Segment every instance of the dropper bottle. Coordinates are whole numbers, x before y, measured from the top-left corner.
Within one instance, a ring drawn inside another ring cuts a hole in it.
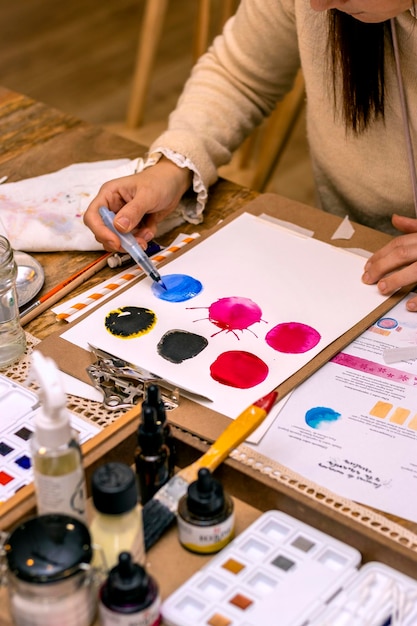
[[[133,561],[129,552],[125,551],[120,553],[117,565],[110,572],[99,592],[99,605],[100,623],[104,626],[158,626],[161,622],[160,606],[161,602],[158,586],[153,578],[149,576],[143,567]]]
[[[31,357],[31,378],[39,383],[40,408],[35,415],[34,424],[34,432],[30,441],[35,490],[38,514],[59,513],[70,515],[86,523],[86,489],[82,455],[76,431],[71,427],[69,412],[66,407],[66,398],[60,372],[54,361],[35,350]]]
[[[149,406],[153,407],[156,412],[156,419],[161,423],[164,440],[164,443],[168,446],[169,450],[168,468],[169,472],[169,479],[173,476],[175,467],[176,457],[176,452],[174,438],[166,416],[166,410],[165,405],[162,399],[159,386],[155,384],[150,384],[147,388],[145,399],[142,404],[142,408]]]
[[[221,483],[213,477],[208,468],[200,468],[197,479],[189,485],[187,493],[182,496],[178,504],[178,530],[180,543],[186,548],[193,552],[205,554],[215,553],[222,549],[234,537],[234,506],[232,498],[225,492]]]
[[[137,434],[138,445],[135,452],[135,457],[136,473],[138,478],[139,490],[139,497],[142,505],[146,504],[160,488],[167,482],[170,477],[169,468],[170,450],[164,442],[163,426],[157,419],[156,409],[143,403],[142,408],[142,415]]]

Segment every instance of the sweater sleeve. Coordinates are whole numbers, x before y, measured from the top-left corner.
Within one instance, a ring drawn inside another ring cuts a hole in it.
[[[192,164],[203,188],[207,189],[217,179],[217,168],[229,162],[233,152],[262,120],[272,112],[277,102],[290,90],[300,64],[294,12],[294,0],[242,0],[235,16],[228,21],[222,34],[216,38],[207,53],[202,56],[193,69],[181,95],[176,108],[170,115],[168,128],[151,146],[150,153],[163,150],[181,155]]]

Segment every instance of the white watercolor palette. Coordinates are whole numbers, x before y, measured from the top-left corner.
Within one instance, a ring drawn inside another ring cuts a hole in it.
[[[34,418],[39,408],[39,400],[38,395],[24,386],[11,380],[5,376],[0,375],[0,412],[1,416],[0,429],[0,503],[13,496],[19,489],[33,481],[30,453],[30,438],[34,429]],[[72,426],[78,433],[80,444],[84,442],[100,431],[100,428],[87,422],[73,413],[70,413]]]
[[[384,565],[377,563],[367,564],[358,571],[362,556],[356,549],[279,511],[269,511],[261,517],[166,600],[162,606],[163,623],[169,626],[259,626],[263,624],[276,624],[280,626],[381,626],[395,625],[410,626],[417,623],[417,582]],[[394,621],[402,610],[408,621],[400,622]]]
[[[324,613],[319,618],[307,623],[311,626],[415,626],[417,622],[417,581],[382,563],[376,562],[369,562],[362,567],[349,586],[341,591],[329,605]]]

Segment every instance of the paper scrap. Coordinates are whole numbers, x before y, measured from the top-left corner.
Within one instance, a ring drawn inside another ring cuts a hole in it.
[[[345,217],[340,224],[333,234],[330,240],[340,239],[344,239],[346,240],[351,239],[355,231],[350,221],[348,216]]]
[[[383,358],[385,363],[389,364],[398,362],[402,361],[406,361],[417,358],[417,345],[411,345],[409,346],[400,347],[394,348],[388,348],[383,351]]]

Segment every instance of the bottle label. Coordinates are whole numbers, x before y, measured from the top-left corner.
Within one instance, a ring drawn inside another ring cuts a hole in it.
[[[45,475],[35,471],[34,478],[36,493],[38,514],[55,513],[63,513],[77,518],[84,522],[86,521],[86,491],[83,468],[79,468],[71,473],[59,476],[53,476]]]
[[[100,623],[104,626],[159,626],[161,623],[161,618],[160,609],[161,601],[159,595],[158,595],[153,603],[145,609],[143,610],[138,609],[138,611],[134,613],[126,614],[119,613],[106,607],[102,602],[99,603]]]
[[[209,553],[216,552],[223,548],[233,538],[234,532],[234,513],[227,518],[227,519],[220,523],[212,526],[201,526],[189,523],[180,516],[178,516],[178,524],[179,540],[183,546],[194,552],[203,553]]]

